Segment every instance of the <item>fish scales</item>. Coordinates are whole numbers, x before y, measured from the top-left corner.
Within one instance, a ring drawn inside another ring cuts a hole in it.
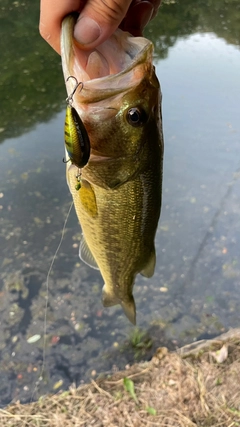
[[[74,94],[73,103],[87,131],[91,147],[89,162],[81,171],[81,188],[76,190],[77,166],[67,164],[67,181],[72,194],[76,211],[83,233],[83,238],[80,244],[80,258],[94,268],[99,268],[104,281],[102,300],[104,306],[120,304],[131,323],[136,323],[136,310],[132,293],[136,275],[140,273],[148,277],[153,276],[155,265],[155,253],[154,240],[161,208],[163,146],[160,87],[152,64],[152,43],[143,38],[134,38],[118,29],[112,38],[101,46],[99,52],[94,52],[94,58],[98,55],[100,59],[104,55],[105,61],[109,66],[108,75],[99,76],[98,70],[94,79],[94,69],[91,69],[91,79],[87,74],[88,66],[74,46],[72,36],[74,21],[66,17],[62,30],[62,59],[65,78],[78,70],[77,80],[83,82],[82,89]],[[121,65],[114,63],[114,73],[110,74],[112,57],[109,52],[120,47],[126,53],[121,52]],[[72,90],[71,85],[67,85],[68,95]]]

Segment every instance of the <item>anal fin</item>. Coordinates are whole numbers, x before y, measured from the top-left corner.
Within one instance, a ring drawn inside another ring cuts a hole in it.
[[[102,292],[102,303],[104,307],[109,307],[114,306],[120,304],[125,314],[129,321],[135,325],[136,323],[136,309],[135,302],[133,296],[127,297],[127,299],[126,300],[122,300],[115,295],[115,294],[106,291],[106,285],[104,285]]]
[[[104,285],[102,291],[102,303],[104,307],[109,307],[114,306],[118,304],[120,304],[120,299],[114,294],[107,291],[106,286],[107,285]]]

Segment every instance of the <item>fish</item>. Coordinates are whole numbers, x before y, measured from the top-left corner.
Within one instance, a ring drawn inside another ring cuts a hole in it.
[[[62,21],[61,40],[61,49],[62,65],[68,96],[72,97],[72,105],[81,119],[90,140],[90,155],[87,163],[81,170],[81,188],[77,190],[78,167],[70,162],[66,162],[66,176],[68,185],[73,198],[76,213],[82,229],[79,253],[80,259],[93,268],[100,270],[104,283],[102,291],[102,303],[105,308],[120,304],[126,316],[132,324],[136,324],[136,309],[133,293],[133,287],[138,273],[148,278],[154,274],[156,255],[154,241],[160,215],[162,192],[163,154],[164,146],[162,128],[161,99],[161,91],[153,63],[153,44],[147,38],[131,36],[128,32],[117,29],[113,35],[96,49],[89,52],[80,49],[72,36],[76,19],[75,15],[69,15]],[[75,80],[80,84],[75,91]]]

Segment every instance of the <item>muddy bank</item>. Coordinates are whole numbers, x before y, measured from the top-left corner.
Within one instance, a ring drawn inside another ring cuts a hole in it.
[[[133,365],[127,369],[114,375],[100,378],[76,389],[73,385],[69,390],[55,395],[42,397],[39,401],[25,405],[17,403],[0,410],[0,426],[35,426],[68,427],[72,426],[117,427],[135,427],[166,426],[177,427],[210,426],[227,427],[240,426],[240,328],[236,328],[212,340],[203,340],[183,347],[174,352],[170,352],[164,347],[159,348],[156,352],[151,361]]]

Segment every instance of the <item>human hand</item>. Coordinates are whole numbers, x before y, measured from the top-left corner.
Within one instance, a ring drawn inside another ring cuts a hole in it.
[[[74,35],[79,47],[84,50],[89,50],[95,48],[109,38],[118,27],[129,32],[135,36],[141,36],[144,28],[151,19],[156,16],[161,0],[41,0],[41,8],[39,29],[42,37],[60,54],[60,41],[61,23],[65,16],[75,11],[81,13],[75,26]]]

